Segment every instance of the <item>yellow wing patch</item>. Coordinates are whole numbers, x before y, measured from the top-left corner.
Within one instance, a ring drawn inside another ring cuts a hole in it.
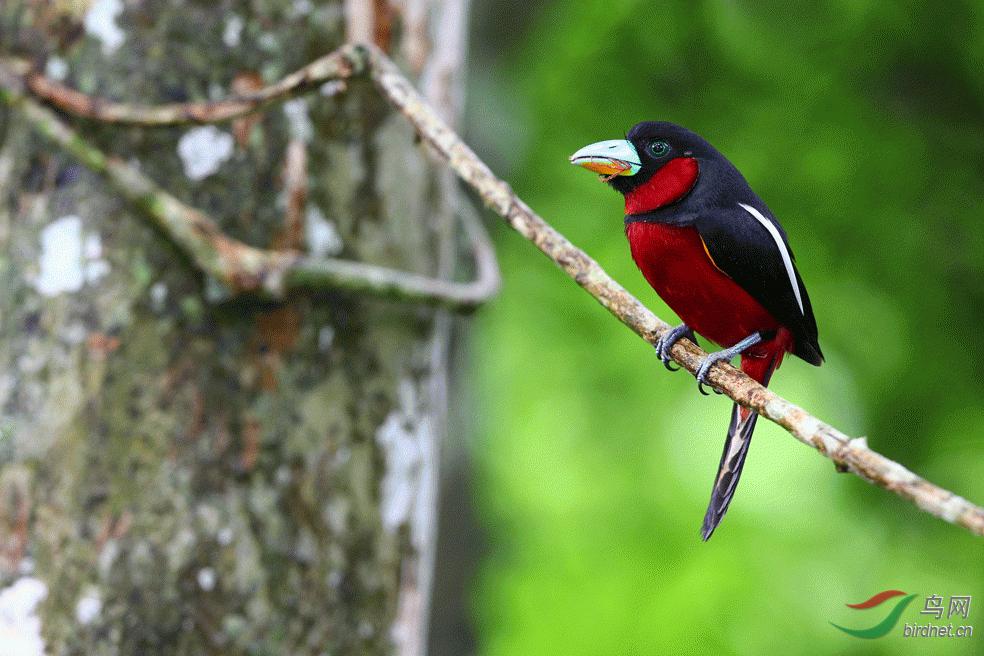
[[[714,267],[718,269],[722,273],[730,278],[726,272],[718,266],[709,252],[707,246],[702,237],[698,232],[698,236],[700,237],[702,245],[709,259]]]

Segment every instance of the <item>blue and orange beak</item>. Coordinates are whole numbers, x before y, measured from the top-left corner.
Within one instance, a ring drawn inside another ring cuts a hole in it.
[[[641,168],[641,161],[637,151],[631,142],[624,140],[608,140],[591,144],[580,149],[570,157],[570,162],[594,172],[599,173],[603,180],[607,180],[617,175],[628,176],[635,175]]]

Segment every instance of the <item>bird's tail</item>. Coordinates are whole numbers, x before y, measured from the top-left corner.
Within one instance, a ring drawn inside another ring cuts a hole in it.
[[[758,414],[736,403],[733,408],[729,427],[710,502],[706,513],[701,531],[703,541],[708,540],[726,513],[737,486],[748,450]],[[784,350],[776,350],[764,357],[753,357],[742,355],[742,370],[762,385],[767,386],[773,372],[781,363]]]

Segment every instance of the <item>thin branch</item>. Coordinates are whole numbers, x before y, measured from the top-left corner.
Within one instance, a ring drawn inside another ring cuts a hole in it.
[[[34,95],[71,114],[104,123],[125,124],[151,127],[191,123],[202,124],[226,121],[244,116],[268,105],[317,87],[323,87],[326,95],[334,95],[347,89],[343,81],[363,71],[353,67],[361,64],[361,60],[352,60],[342,49],[317,60],[274,83],[249,94],[223,100],[144,106],[111,101],[79,92],[38,72],[28,72],[24,62],[10,59],[0,60],[0,80],[21,78],[19,84]],[[333,82],[337,84],[324,87]]]
[[[526,237],[620,320],[652,345],[669,327],[603,271],[597,263],[550,226],[517,197],[434,112],[392,62],[373,45],[348,45],[246,99],[136,110],[132,107],[90,103],[89,118],[160,125],[168,122],[225,120],[254,111],[264,104],[319,83],[343,80],[367,72],[383,94],[409,121],[439,156],[519,233]],[[295,254],[255,249],[223,236],[212,221],[196,210],[184,206],[133,169],[107,157],[84,142],[47,109],[24,97],[18,85],[22,80],[13,68],[0,65],[0,97],[19,108],[37,130],[102,174],[120,194],[149,213],[192,257],[198,266],[239,288],[262,287],[277,295],[288,288],[330,284],[428,302],[470,305],[498,284],[490,248],[472,234],[479,278],[471,284],[451,283],[348,262],[310,260]],[[869,449],[864,438],[853,439],[763,387],[729,364],[718,364],[710,370],[709,381],[733,399],[788,430],[794,437],[863,479],[915,503],[920,509],[984,537],[984,509],[922,478],[901,465]],[[679,340],[670,352],[674,359],[694,375],[706,353],[688,340]],[[83,109],[76,100],[59,106],[71,111]],[[50,101],[55,102],[65,94],[51,94]]]

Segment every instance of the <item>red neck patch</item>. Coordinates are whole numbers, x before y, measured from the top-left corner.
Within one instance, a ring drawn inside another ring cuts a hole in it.
[[[650,212],[676,201],[683,197],[693,187],[697,180],[699,171],[697,161],[692,158],[676,158],[664,165],[650,180],[631,191],[625,195],[625,214],[641,214]]]

